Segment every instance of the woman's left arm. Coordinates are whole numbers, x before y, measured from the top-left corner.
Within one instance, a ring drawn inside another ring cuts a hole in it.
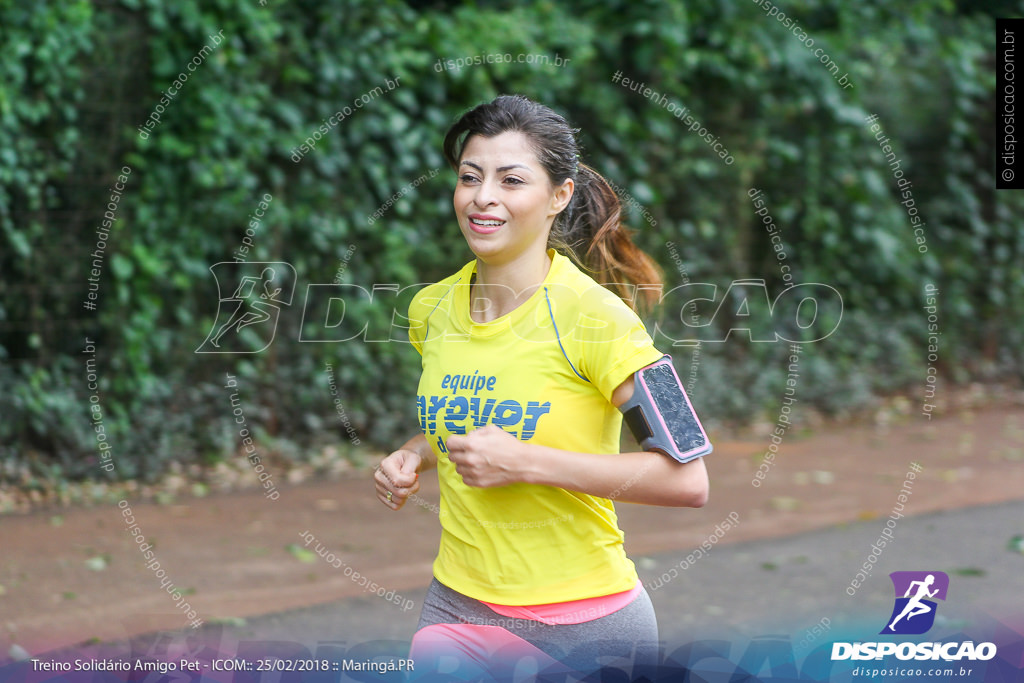
[[[612,454],[579,453],[520,441],[497,426],[492,424],[462,436],[454,435],[448,438],[449,457],[467,485],[479,487],[501,486],[519,482],[554,486],[624,502],[677,507],[701,507],[707,502],[709,485],[707,472],[702,457],[682,464],[666,455],[652,451]],[[634,378],[630,376],[613,392],[612,401],[617,407],[631,398]]]

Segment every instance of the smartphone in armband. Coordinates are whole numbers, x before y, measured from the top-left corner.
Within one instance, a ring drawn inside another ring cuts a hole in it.
[[[634,375],[634,392],[630,399],[620,406],[624,419],[638,443],[645,449],[662,452],[683,463],[711,453],[713,448],[675,370],[669,355],[665,355],[660,360],[637,371]]]

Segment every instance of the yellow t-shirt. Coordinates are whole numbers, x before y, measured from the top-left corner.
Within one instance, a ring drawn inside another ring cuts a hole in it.
[[[440,518],[442,530],[439,552],[433,567],[435,577],[450,588],[479,600],[508,605],[543,604],[595,597],[631,589],[637,581],[635,567],[625,554],[613,504],[610,500],[556,487],[519,483],[490,489],[466,486],[446,455],[445,439],[493,423],[524,441],[576,452],[618,453],[622,415],[610,401],[613,390],[637,370],[661,358],[638,316],[612,292],[596,283],[566,257],[549,248],[552,264],[543,284],[520,307],[490,323],[477,323],[469,317],[470,285],[477,261],[470,261],[456,273],[417,292],[409,307],[410,341],[421,355],[423,369],[417,395],[419,423],[437,457],[441,496]]]

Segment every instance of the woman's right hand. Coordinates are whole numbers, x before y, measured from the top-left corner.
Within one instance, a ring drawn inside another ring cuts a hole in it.
[[[418,469],[421,463],[421,456],[414,451],[402,448],[384,458],[376,469],[374,475],[377,497],[385,505],[393,510],[399,510],[410,496],[419,490]]]

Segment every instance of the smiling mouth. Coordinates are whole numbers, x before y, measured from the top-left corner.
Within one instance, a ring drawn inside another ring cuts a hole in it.
[[[505,224],[506,221],[489,219],[479,219],[469,218],[469,224],[471,229],[478,233],[487,234],[492,233],[496,231]]]

